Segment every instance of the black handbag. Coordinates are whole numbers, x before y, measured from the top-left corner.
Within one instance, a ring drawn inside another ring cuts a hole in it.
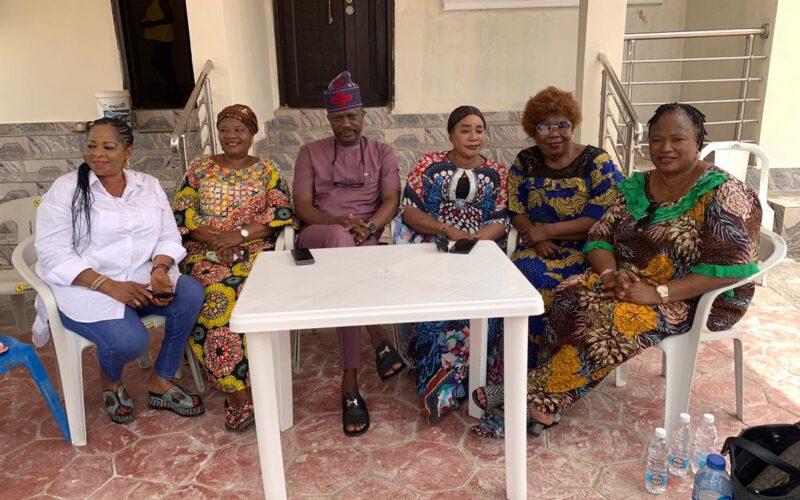
[[[730,453],[731,475],[735,500],[762,500],[766,499],[785,500],[800,500],[800,441],[800,421],[796,424],[778,424],[757,426],[744,429],[739,436],[727,438],[722,449],[723,454]]]

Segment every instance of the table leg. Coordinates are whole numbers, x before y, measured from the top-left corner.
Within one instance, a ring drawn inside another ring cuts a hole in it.
[[[292,383],[291,350],[290,331],[280,331],[270,335],[272,344],[273,361],[272,361],[275,371],[275,376],[277,392],[279,417],[280,423],[280,430],[285,431],[293,426],[293,406]]]
[[[279,424],[277,393],[276,385],[280,381],[275,378],[276,370],[273,366],[273,346],[275,342],[272,337],[280,334],[261,332],[246,334],[250,366],[251,389],[253,398],[259,456],[262,474],[262,484],[265,497],[271,500],[287,499]]]
[[[526,426],[527,416],[527,341],[528,337],[527,326],[527,317],[505,317],[504,322],[504,369],[505,439],[506,493],[508,499],[519,500],[527,498],[527,462],[526,458],[527,442]]]
[[[488,333],[488,319],[472,319],[470,322],[470,340],[469,385],[469,415],[474,418],[479,418],[483,415],[483,411],[476,405],[471,396],[472,392],[477,388],[486,385],[486,373]]]

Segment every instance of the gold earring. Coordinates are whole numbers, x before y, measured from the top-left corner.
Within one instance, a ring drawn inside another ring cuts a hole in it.
[[[130,169],[130,167],[131,163],[130,158],[126,158],[125,162],[124,163],[124,168],[126,169]]]

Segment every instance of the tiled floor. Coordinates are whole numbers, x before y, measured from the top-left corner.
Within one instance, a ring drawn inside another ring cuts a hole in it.
[[[191,420],[146,409],[143,371],[132,364],[123,376],[138,406],[136,421],[128,426],[112,425],[102,411],[96,361],[92,352],[84,356],[85,392],[89,441],[87,447],[68,447],[26,371],[18,368],[0,378],[0,498],[242,498],[262,498],[255,432],[232,434],[222,428],[223,400],[218,394],[206,394],[207,414]],[[462,410],[432,426],[422,420],[409,375],[385,384],[378,381],[373,365],[365,368],[362,376],[363,388],[371,411],[372,429],[362,438],[350,439],[342,435],[338,390],[339,376],[334,335],[305,333],[302,342],[302,371],[294,377],[295,427],[282,435],[289,495],[294,498],[504,498],[503,442],[475,437],[468,429],[473,422]],[[662,422],[664,379],[660,377],[660,352],[652,349],[630,363],[628,386],[616,389],[611,379],[568,411],[560,425],[528,444],[528,498],[589,499],[646,498],[643,485],[644,457],[651,430]],[[716,414],[721,437],[736,435],[743,425],[800,420],[800,309],[784,297],[796,296],[800,263],[787,261],[770,274],[769,288],[759,288],[754,304],[742,323],[748,332],[746,343],[745,424],[736,421],[731,342],[710,342],[701,348],[690,411],[695,419],[705,411]],[[692,480],[671,477],[665,498],[689,498]],[[39,353],[50,373],[54,375],[52,346]],[[188,374],[184,383],[192,387]]]

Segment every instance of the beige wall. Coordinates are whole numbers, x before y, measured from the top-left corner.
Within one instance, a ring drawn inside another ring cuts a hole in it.
[[[771,168],[800,168],[800,161],[794,148],[799,140],[795,124],[800,113],[800,101],[797,97],[798,82],[800,82],[800,66],[798,62],[797,49],[800,45],[800,3],[795,0],[780,0],[777,7],[777,13],[773,31],[768,78],[766,84],[765,97],[759,143],[770,156]]]
[[[686,30],[741,28],[757,28],[767,21],[774,27],[778,0],[701,0],[687,3]],[[689,40],[685,42],[684,57],[706,57],[710,55],[743,55],[746,41],[741,37],[726,37],[722,38]],[[742,76],[742,61],[686,63],[683,69],[683,79],[719,78],[726,77],[737,78]],[[740,83],[693,84],[684,86],[681,95],[681,100],[686,101],[729,98],[738,98]],[[713,113],[714,121],[737,119],[737,104],[703,104],[697,106],[708,115]],[[709,140],[734,140],[734,125],[729,125],[709,126]],[[754,46],[756,54],[769,54],[772,38],[762,39],[756,36]],[[758,141],[760,125],[745,125],[742,138]],[[766,76],[768,62],[754,61],[752,65],[753,76]],[[761,114],[761,103],[747,104],[746,118],[759,118]],[[765,85],[752,82],[748,93],[750,97],[763,97]]]
[[[0,94],[2,101],[0,108],[0,123],[71,121],[88,120],[98,117],[93,93],[97,91],[122,89],[121,62],[109,0],[75,0],[63,1],[41,0],[3,0],[0,4],[0,66],[4,75],[0,78]]]
[[[263,123],[274,116],[274,111],[279,105],[277,79],[277,69],[271,0],[240,0],[234,1],[206,0],[202,2],[187,2],[187,10],[193,61],[196,74],[201,71],[206,60],[211,59],[215,67],[210,75],[214,108],[217,111],[230,104],[237,103],[247,104],[254,110],[259,119],[261,129],[256,140],[263,139]]]
[[[686,20],[687,0],[665,0],[660,4],[637,5],[628,8],[625,33],[645,33],[684,30]],[[650,42],[636,42],[634,55],[636,60],[649,59],[668,59],[683,57],[684,44],[683,40],[661,40]],[[657,64],[641,64],[634,67],[634,80],[659,81],[680,79],[683,66],[679,63],[659,63]],[[680,100],[680,86],[640,85],[633,88],[632,95],[635,102],[646,102],[661,103]],[[657,106],[641,106],[636,109],[641,121],[646,122]]]
[[[395,113],[448,112],[460,104],[472,104],[486,110],[521,110],[529,97],[549,84],[573,91],[575,82],[578,16],[578,8],[556,8],[444,12],[439,0],[396,0],[395,5]]]

